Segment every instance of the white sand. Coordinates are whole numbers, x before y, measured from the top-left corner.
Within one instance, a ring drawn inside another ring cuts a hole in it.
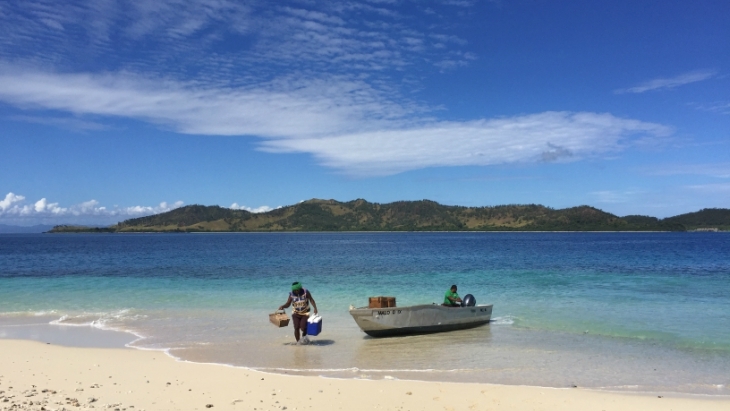
[[[580,389],[555,389],[535,387],[380,380],[339,380],[311,377],[276,375],[217,365],[178,362],[160,352],[125,349],[71,348],[30,341],[0,340],[0,410],[75,410],[88,408],[135,411],[144,410],[205,410],[207,404],[211,410],[415,410],[606,410],[730,410],[730,397],[642,394],[624,394]]]

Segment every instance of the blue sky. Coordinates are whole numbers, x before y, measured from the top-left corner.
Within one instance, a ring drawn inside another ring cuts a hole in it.
[[[730,3],[726,1],[655,1],[439,0],[288,1],[166,0],[135,2],[118,0],[72,1],[0,1],[0,223],[24,225],[66,223],[104,224],[195,203],[262,211],[312,198],[383,201],[430,199],[446,204],[478,206],[534,202],[558,208],[588,204],[619,215],[642,214],[663,217],[710,207],[730,207]]]

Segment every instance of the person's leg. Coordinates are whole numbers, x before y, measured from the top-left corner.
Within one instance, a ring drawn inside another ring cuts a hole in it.
[[[309,344],[309,340],[307,336],[307,334],[308,316],[302,316],[300,328],[302,332],[302,336],[300,342],[300,344]]]
[[[307,332],[308,316],[302,316],[301,321],[301,325],[300,327],[302,331],[302,337],[306,337],[307,336]]]
[[[300,334],[301,318],[303,317],[297,314],[292,314],[292,320],[294,328],[294,334],[296,342],[299,342],[300,338]],[[306,327],[304,330],[305,330],[306,333]]]

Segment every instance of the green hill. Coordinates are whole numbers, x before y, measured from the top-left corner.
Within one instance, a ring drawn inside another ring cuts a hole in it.
[[[708,228],[716,228],[722,230],[730,230],[730,209],[710,208],[712,209],[703,209],[699,211],[676,216],[665,219],[664,221],[682,225],[689,230]]]
[[[214,206],[191,205],[155,215],[127,220],[104,229],[91,229],[75,226],[55,226],[51,232],[255,232],[282,231],[684,231],[689,229],[715,227],[722,229],[730,229],[730,209],[708,209],[665,219],[643,216],[632,216],[620,217],[589,206],[582,206],[563,209],[554,209],[540,205],[506,205],[490,207],[476,207],[446,206],[429,200],[396,202],[385,204],[371,203],[361,199],[348,202],[314,199],[260,214]]]

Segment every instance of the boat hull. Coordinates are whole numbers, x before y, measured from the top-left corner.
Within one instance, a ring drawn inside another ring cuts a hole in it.
[[[487,324],[491,320],[492,305],[482,305],[471,307],[452,308],[433,304],[404,307],[380,308],[359,308],[350,310],[350,314],[361,329],[367,334],[373,337],[383,337],[414,334],[424,334],[451,331],[472,328]]]

